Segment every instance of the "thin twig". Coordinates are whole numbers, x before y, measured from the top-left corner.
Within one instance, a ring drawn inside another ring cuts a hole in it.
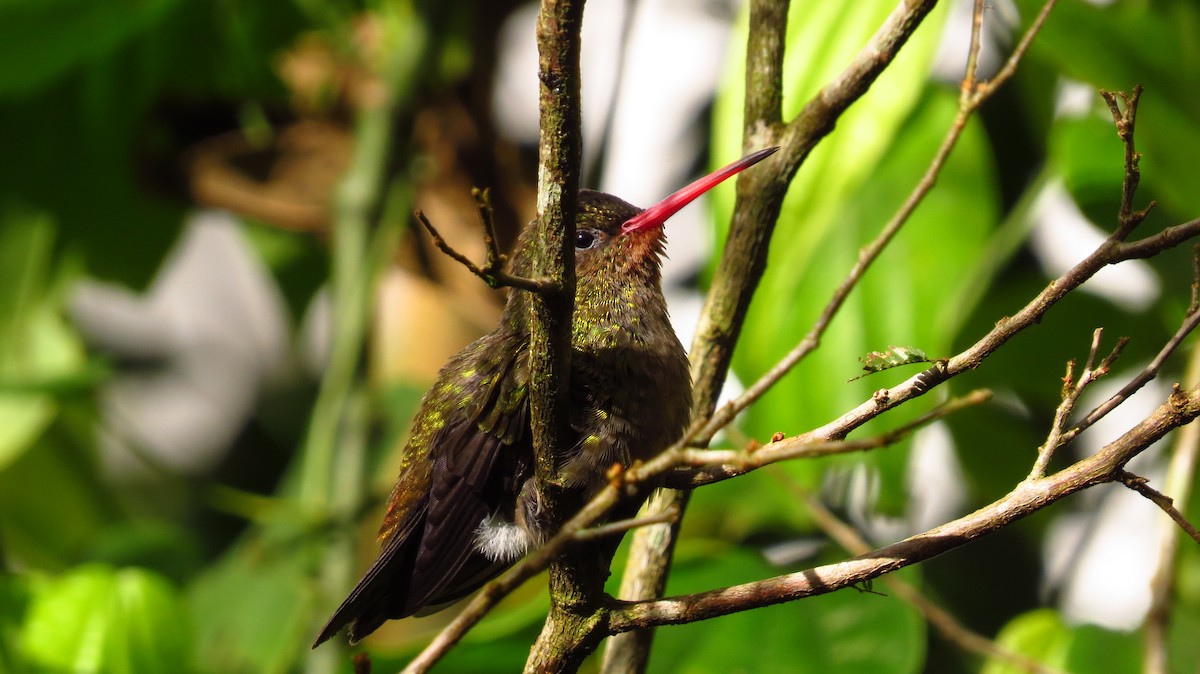
[[[1161,509],[1185,532],[1200,545],[1200,533],[1175,506],[1172,498],[1148,486],[1148,479],[1126,471],[1122,471],[1119,476],[1121,483],[1150,500]]]
[[[1009,56],[1005,63],[992,79],[977,85],[975,95],[978,99],[977,105],[988,97],[997,88],[1002,85],[1015,74],[1016,69],[1030,47],[1035,37],[1041,30],[1058,0],[1047,0],[1037,14],[1027,30]]]
[[[1003,498],[968,515],[925,532],[850,560],[758,581],[693,594],[639,602],[615,602],[609,617],[609,629],[617,632],[653,626],[687,623],[830,592],[868,581],[904,567],[923,561],[999,530],[1070,495],[1094,485],[1117,479],[1128,461],[1174,429],[1190,422],[1200,414],[1200,389],[1177,390],[1164,403],[1140,423],[1096,453],[1059,472],[1039,480],[1023,481]]]
[[[582,541],[597,539],[624,533],[631,530],[655,524],[670,523],[676,520],[680,511],[676,508],[652,515],[619,520],[582,530],[575,534],[575,540]]]
[[[822,337],[854,288],[906,223],[936,183],[937,178],[965,129],[970,118],[987,99],[1014,74],[1018,63],[1046,19],[1056,0],[1050,0],[1044,5],[1008,61],[991,81],[981,84],[975,84],[975,64],[979,47],[979,32],[982,21],[983,3],[977,1],[967,71],[962,82],[959,112],[926,170],[905,201],[872,242],[860,250],[855,264],[834,292],[821,314],[805,336],[782,358],[739,396],[723,406],[707,420],[695,423],[692,443],[697,446],[705,446],[716,433],[733,421],[736,416],[760,398],[790,371],[819,346]]]
[[[452,247],[432,224],[422,210],[414,210],[414,215],[430,235],[435,246],[442,252],[462,265],[469,271],[480,278],[492,288],[511,287],[539,293],[549,292],[558,286],[547,279],[534,279],[510,274],[504,270],[504,256],[499,252],[491,221],[491,211],[490,204],[485,206],[487,197],[485,191],[474,190],[484,231],[483,238],[486,250],[485,264],[479,267],[463,254]]]
[[[681,449],[677,452],[679,465],[693,466],[695,470],[680,470],[668,475],[667,483],[672,486],[693,488],[735,477],[765,466],[787,460],[816,458],[847,453],[866,451],[895,444],[917,430],[935,421],[966,408],[987,402],[993,396],[989,390],[977,390],[945,402],[910,422],[877,436],[855,440],[816,440],[799,437],[778,440],[764,446],[735,451]]]
[[[1182,343],[1187,336],[1200,324],[1200,311],[1188,316],[1174,334],[1145,368],[1134,377],[1114,395],[1091,411],[1061,436],[1060,445],[1069,442],[1121,404],[1147,383],[1155,378],[1166,361]]]
[[[973,97],[976,83],[978,59],[981,47],[981,37],[985,4],[985,0],[975,0],[973,12],[970,38],[967,59],[964,76],[960,84],[960,108],[968,108],[970,101]]]
[[[1197,313],[1200,309],[1200,244],[1193,247],[1193,255],[1192,259],[1193,273],[1193,277],[1191,285],[1191,298],[1187,312],[1189,315]]]
[[[1069,361],[1063,383],[1062,401],[1057,408],[1051,428],[1046,440],[1038,449],[1038,457],[1027,479],[1036,479],[1043,476],[1057,449],[1076,436],[1079,432],[1069,433],[1067,425],[1068,421],[1084,391],[1096,381],[1109,373],[1111,367],[1129,341],[1126,337],[1121,337],[1111,352],[1100,361],[1099,366],[1095,365],[1103,332],[1103,328],[1097,328],[1094,333],[1085,368],[1076,382],[1073,375],[1075,360]]]
[[[1174,526],[1160,528],[1159,536],[1159,563],[1150,584],[1151,600],[1144,626],[1144,643],[1143,674],[1164,674],[1168,671],[1167,660],[1167,644],[1171,621],[1180,539]],[[1197,466],[1200,461],[1200,426],[1192,424],[1177,432],[1163,486],[1164,493],[1171,497],[1176,507],[1183,513],[1187,510]],[[1188,387],[1200,382],[1200,345],[1193,344],[1184,382]]]
[[[1136,151],[1134,143],[1134,130],[1139,99],[1143,90],[1141,85],[1136,85],[1132,93],[1101,91],[1101,95],[1107,104],[1125,151],[1125,168],[1119,217],[1120,229],[1130,231],[1144,220],[1149,211],[1153,206],[1153,201],[1145,210],[1133,212],[1133,203],[1140,180],[1140,170],[1139,166],[1140,154]],[[1118,96],[1124,104],[1123,111],[1117,100]]]

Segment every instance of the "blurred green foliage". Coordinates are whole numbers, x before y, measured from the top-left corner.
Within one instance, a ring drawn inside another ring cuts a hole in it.
[[[100,279],[141,291],[150,283],[179,236],[189,204],[180,194],[179,153],[192,142],[224,130],[269,139],[275,123],[299,114],[276,68],[281,54],[313,33],[382,83],[388,95],[379,109],[360,111],[351,187],[339,194],[339,222],[359,221],[335,233],[343,258],[332,258],[315,237],[245,221],[242,235],[276,282],[295,326],[320,285],[328,281],[367,311],[370,288],[400,234],[374,224],[379,214],[408,211],[414,190],[412,129],[421,106],[449,94],[493,57],[474,52],[482,28],[472,3],[323,2],[11,0],[0,7],[0,388],[0,672],[350,672],[347,649],[332,643],[310,655],[310,638],[370,553],[357,526],[381,497],[376,487],[420,393],[419,382],[366,383],[361,359],[367,328],[337,317],[342,361],[332,366],[310,426],[311,390],[298,393],[285,413],[267,411],[240,438],[229,470],[195,477],[152,466],[148,479],[116,480],[104,468],[105,433],[98,392],[128,366],[89,348],[65,310],[72,288],[82,279]],[[898,343],[940,358],[968,344],[1042,288],[1047,278],[1024,247],[1033,200],[1047,186],[1061,184],[1094,223],[1111,227],[1120,193],[1121,149],[1098,96],[1081,113],[1054,112],[1060,77],[1111,90],[1146,85],[1137,127],[1144,176],[1138,203],[1160,202],[1147,228],[1175,224],[1200,214],[1193,164],[1200,151],[1200,7],[1190,0],[1123,1],[1104,7],[1062,0],[1013,82],[971,123],[933,192],[843,309],[818,351],[741,419],[734,435],[764,439],[820,425],[909,373],[904,367],[859,379],[859,357]],[[738,377],[752,382],[808,329],[863,246],[904,199],[932,156],[955,112],[956,87],[927,80],[949,12],[940,7],[869,94],[851,109],[799,173],[783,209],[768,270],[734,361]],[[1008,672],[1005,665],[959,655],[929,630],[917,611],[893,597],[847,592],[660,631],[650,669],[659,672]],[[1173,330],[1189,296],[1190,264],[1181,250],[1154,262],[1163,297],[1137,311],[1088,294],[1075,296],[950,391],[987,385],[1006,400],[949,419],[969,509],[999,497],[1024,476],[1056,402],[1063,361],[1084,356],[1094,326],[1135,338],[1126,353],[1130,364],[1147,359]],[[1140,659],[1140,636],[1069,624],[1035,595],[1044,570],[1038,551],[1061,507],[925,567],[902,574],[1002,644],[1070,672],[1133,671]],[[823,540],[804,508],[775,480],[757,474],[697,492],[669,590],[688,593],[843,558]],[[856,52],[896,3],[873,0],[855,3],[795,2],[789,21],[784,115],[791,115]],[[838,501],[855,475],[868,475],[872,520],[910,517],[909,446],[859,456],[786,464],[786,474]],[[442,671],[507,672],[518,669],[545,613],[545,585],[534,582],[502,606],[443,664]],[[1200,553],[1188,548],[1179,555],[1171,671],[1184,673],[1200,656]],[[741,56],[730,56],[730,75],[714,112],[714,165],[740,152]],[[445,618],[407,621],[368,646],[381,673],[401,667]],[[811,554],[773,565],[760,552],[799,541],[816,543]],[[272,444],[284,447],[269,476],[252,487],[241,468],[265,462]],[[369,18],[383,35],[366,54],[355,53],[355,33]],[[930,400],[870,426],[864,434],[892,427],[928,408]],[[732,190],[718,192],[716,224],[727,222]],[[1039,3],[1018,1],[1025,21]]]

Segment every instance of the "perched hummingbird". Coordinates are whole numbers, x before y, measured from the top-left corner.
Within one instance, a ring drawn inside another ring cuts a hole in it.
[[[529,300],[526,291],[512,290],[498,329],[470,344],[448,362],[420,403],[379,535],[381,553],[321,631],[314,648],[348,625],[351,643],[361,640],[388,620],[435,612],[484,585],[548,536],[534,480],[528,397]],[[625,466],[654,456],[679,437],[689,420],[691,387],[687,357],[670,324],[662,291],[660,269],[666,219],[704,192],[776,151],[771,147],[748,156],[697,181],[643,211],[612,195],[586,190],[579,192],[575,241],[576,293],[573,320],[569,402],[574,444],[558,461],[565,483],[591,496],[605,484],[605,474],[614,463]],[[526,227],[511,261],[513,274],[528,275],[533,236]]]

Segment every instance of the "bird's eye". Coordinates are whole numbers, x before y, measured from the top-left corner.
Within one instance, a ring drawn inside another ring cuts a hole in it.
[[[581,229],[576,232],[575,245],[576,250],[588,250],[595,246],[599,239],[595,231],[588,229]]]

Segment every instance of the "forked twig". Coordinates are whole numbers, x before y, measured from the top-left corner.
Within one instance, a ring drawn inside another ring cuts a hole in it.
[[[1057,408],[1051,429],[1045,442],[1038,449],[1038,457],[1027,479],[1036,479],[1044,476],[1047,468],[1057,449],[1075,437],[1079,432],[1068,432],[1067,423],[1080,397],[1089,386],[1109,373],[1112,364],[1119,356],[1130,339],[1121,337],[1110,353],[1096,365],[1103,328],[1097,328],[1094,333],[1086,364],[1077,381],[1074,377],[1075,360],[1068,361],[1066,373],[1063,379],[1062,401]]]
[[[630,518],[611,522],[579,531],[574,536],[577,541],[591,540],[624,533],[634,529],[654,524],[669,523],[673,522],[679,515],[679,508],[670,508],[660,513],[641,517]]]
[[[782,358],[739,396],[725,404],[708,419],[698,421],[692,429],[693,445],[705,446],[717,432],[732,422],[736,415],[760,398],[782,378],[819,346],[822,337],[850,294],[868,270],[908,221],[934,185],[945,164],[965,129],[970,118],[995,91],[1012,77],[1018,64],[1054,7],[1056,0],[1047,0],[1001,70],[989,82],[977,83],[975,73],[978,54],[984,2],[979,0],[976,4],[967,69],[962,81],[959,109],[955,119],[926,170],[905,201],[875,238],[860,250],[856,262],[834,292],[821,314],[805,336]]]
[[[1103,403],[1094,408],[1082,419],[1062,434],[1059,444],[1065,444],[1094,424],[1121,404],[1130,396],[1156,377],[1168,358],[1175,352],[1185,339],[1200,323],[1200,312],[1192,312],[1148,365],[1115,394]]]
[[[1148,485],[1148,479],[1123,470],[1119,475],[1120,481],[1123,485],[1140,494],[1152,502],[1165,512],[1175,523],[1195,541],[1200,545],[1200,533],[1175,506],[1172,498],[1154,489]]]
[[[476,202],[479,222],[485,247],[485,261],[482,267],[478,266],[463,254],[450,246],[421,210],[415,210],[414,215],[430,235],[435,246],[445,254],[461,264],[472,273],[480,278],[491,288],[512,287],[539,293],[551,292],[556,286],[550,280],[529,278],[508,273],[504,268],[506,257],[499,250],[495,234],[494,219],[488,191],[473,187],[472,194]]]

